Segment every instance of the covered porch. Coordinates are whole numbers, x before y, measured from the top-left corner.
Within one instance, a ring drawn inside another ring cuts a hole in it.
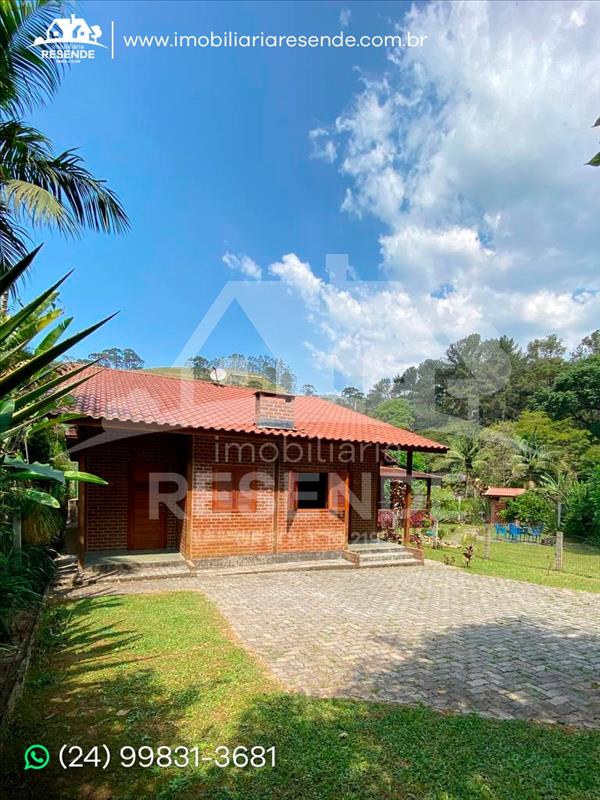
[[[391,522],[394,529],[402,525],[403,535],[403,546],[408,547],[410,543],[410,531],[419,515],[429,514],[431,510],[431,498],[432,486],[441,486],[441,476],[433,473],[428,473],[413,469],[413,452],[407,450],[406,467],[400,466],[388,453],[384,453],[384,459],[379,471],[380,483],[378,518],[378,525],[386,513],[391,515]]]

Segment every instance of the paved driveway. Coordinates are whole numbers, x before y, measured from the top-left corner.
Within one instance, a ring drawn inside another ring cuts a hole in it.
[[[282,682],[292,689],[318,696],[341,696],[412,704],[422,703],[437,709],[479,713],[495,717],[531,719],[600,728],[600,596],[472,575],[439,565],[428,565],[423,568],[393,568],[252,575],[202,576],[198,580],[201,589],[216,602],[243,642],[262,657]]]

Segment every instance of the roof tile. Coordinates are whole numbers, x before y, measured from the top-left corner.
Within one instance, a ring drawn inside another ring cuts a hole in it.
[[[295,428],[291,430],[260,428],[255,424],[255,389],[224,385],[201,381],[169,377],[137,371],[102,369],[73,391],[76,410],[86,417],[111,421],[142,423],[179,428],[261,434],[277,433],[284,436],[374,443],[426,451],[446,451],[445,445],[317,397],[299,396],[295,397]]]

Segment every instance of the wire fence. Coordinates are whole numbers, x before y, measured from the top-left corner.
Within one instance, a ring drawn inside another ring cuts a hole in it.
[[[600,579],[600,542],[596,542],[582,539],[574,539],[565,539],[563,543],[562,562],[562,571],[571,574],[594,579]]]

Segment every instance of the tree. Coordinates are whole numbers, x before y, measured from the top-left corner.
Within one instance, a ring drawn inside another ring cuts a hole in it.
[[[498,395],[508,382],[511,366],[507,352],[497,339],[482,340],[480,334],[471,334],[448,347],[442,372],[443,392],[441,407],[450,415],[475,422],[491,422],[502,417],[502,410],[496,408]],[[492,398],[492,410],[486,412]]]
[[[192,368],[194,380],[210,380],[210,372],[211,364],[209,360],[202,356],[199,355],[192,358],[190,358],[188,362]]]
[[[403,396],[413,391],[416,385],[418,377],[417,367],[411,366],[402,373],[395,376],[392,381],[391,394],[392,397]]]
[[[510,422],[501,422],[483,430],[480,435],[481,443],[481,450],[476,463],[476,469],[477,477],[487,486],[505,486],[510,484],[513,474],[513,461],[516,450],[514,423]]]
[[[414,422],[414,415],[408,402],[403,398],[396,398],[394,399],[389,399],[379,404],[372,413],[373,416],[398,428],[411,428]]]
[[[560,529],[562,522],[562,511],[567,501],[573,486],[575,482],[573,473],[567,470],[559,470],[553,475],[548,475],[542,476],[540,491],[544,496],[556,506],[556,523],[557,529]]]
[[[557,452],[539,441],[538,436],[533,435],[526,437],[516,437],[516,451],[513,462],[513,479],[522,481],[525,488],[531,489],[540,483],[541,479],[546,475],[552,472],[558,456]]]
[[[582,339],[580,343],[573,352],[572,357],[573,360],[578,360],[592,356],[600,355],[600,330],[598,329]]]
[[[554,515],[554,510],[552,504],[545,498],[543,494],[536,490],[528,491],[509,501],[506,508],[504,515],[507,521],[517,521],[525,526],[536,527],[541,525],[552,526]]]
[[[315,388],[314,385],[310,384],[304,384],[301,390],[303,395],[308,396],[314,396],[318,393],[317,392]]]
[[[355,410],[357,410],[364,400],[364,393],[357,388],[350,386],[343,389],[341,393],[341,396],[344,403]]]
[[[513,418],[527,408],[537,404],[534,400],[535,394],[549,388],[566,363],[564,359],[566,349],[560,338],[553,334],[546,337],[532,340],[528,344],[522,362],[517,368],[510,382],[510,401],[515,413]]]
[[[60,83],[63,66],[53,59],[44,59],[29,46],[35,35],[43,35],[61,5],[38,0],[22,3],[0,2],[0,275],[6,271],[27,253],[28,237],[23,225],[56,227],[63,235],[74,236],[85,228],[101,232],[124,232],[128,227],[128,220],[124,210],[114,192],[106,187],[105,182],[94,177],[74,149],[57,153],[49,139],[19,118],[23,110],[30,109],[52,96]],[[4,295],[1,308],[6,313],[7,299]]]
[[[97,362],[99,366],[108,367],[125,370],[133,370],[142,369],[144,365],[144,361],[135,351],[130,348],[109,348],[99,352],[89,354],[88,359]]]
[[[582,360],[576,361],[568,366],[560,372],[549,389],[543,392],[539,392],[536,399],[540,407],[547,411],[549,415],[555,419],[564,419],[570,416],[595,436],[600,437],[600,356],[596,355]]]
[[[262,354],[258,356],[239,353],[232,353],[228,355],[216,358],[210,360],[200,355],[188,359],[188,364],[192,369],[195,380],[211,380],[211,371],[215,368],[225,369],[226,375],[223,382],[237,385],[244,385],[252,388],[273,390],[280,389],[286,392],[294,393],[296,384],[296,376],[289,365],[282,360],[269,355]]]
[[[534,439],[539,443],[544,445],[556,454],[557,463],[568,469],[576,469],[579,462],[585,452],[589,448],[591,437],[588,431],[574,425],[571,420],[567,418],[559,421],[552,419],[545,411],[537,410],[525,410],[514,423],[514,430],[516,435],[529,440]]]
[[[600,544],[600,466],[597,465],[586,483],[574,483],[567,496],[564,526],[565,534],[570,537],[592,539],[596,544]]]
[[[392,381],[388,378],[383,378],[373,385],[367,394],[365,402],[365,408],[368,413],[386,400],[388,400],[391,396]]]
[[[460,470],[464,476],[464,482],[468,493],[473,481],[473,474],[479,463],[481,455],[482,444],[478,434],[464,433],[459,435],[452,437],[449,450],[446,454],[446,462],[452,468]]]

